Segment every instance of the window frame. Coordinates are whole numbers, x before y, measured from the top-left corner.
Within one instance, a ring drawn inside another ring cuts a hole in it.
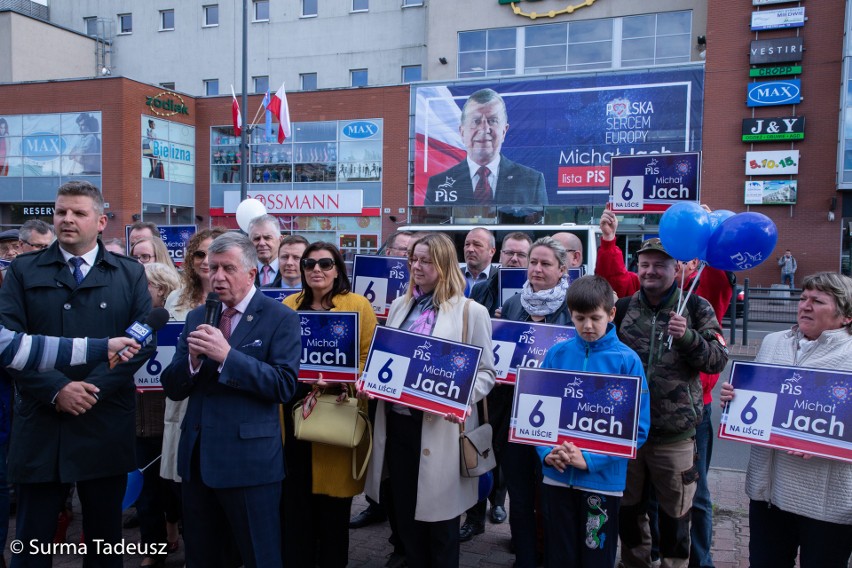
[[[252,23],[261,23],[270,21],[270,4],[269,0],[252,0]],[[266,18],[258,18],[258,8],[262,5],[266,7]]]
[[[268,74],[263,76],[252,76],[253,88],[254,94],[265,94],[269,89],[269,78]],[[258,87],[258,80],[265,80],[266,84],[266,88],[259,90]]]
[[[97,37],[97,24],[98,20],[97,16],[92,16],[88,17],[83,17],[85,29],[85,33],[87,37]],[[93,33],[90,33],[89,27],[91,23],[94,27]]]
[[[159,11],[160,21],[160,27],[159,31],[175,31],[175,13],[174,9],[165,9]],[[165,27],[166,22],[165,21],[166,15],[170,13],[171,15],[172,23],[172,27]]]
[[[418,64],[416,65],[405,65],[401,66],[401,81],[403,84],[407,84],[415,82],[422,81],[422,65]],[[412,70],[416,68],[419,73],[419,78],[412,80],[406,80],[406,70]]]
[[[368,68],[357,68],[355,69],[350,69],[350,87],[365,87],[369,85],[369,75]],[[364,84],[355,85],[355,75],[364,72]]]
[[[318,73],[314,72],[307,73],[299,73],[300,83],[300,91],[307,91],[318,90]],[[304,83],[305,85],[305,79],[309,77],[313,77],[314,83],[314,88],[310,89],[306,89]]]
[[[215,96],[219,95],[219,79],[217,78],[215,79],[207,79],[203,80],[203,84],[204,88],[205,96]],[[209,88],[214,82],[216,87],[216,93],[211,93]]]
[[[203,16],[202,28],[213,27],[219,27],[219,3],[215,4],[208,4],[202,6]],[[216,23],[210,23],[208,16],[211,8],[215,8],[216,19]]]
[[[424,4],[424,0],[403,0],[402,3],[402,8],[417,7],[422,7]]]
[[[159,86],[164,89],[170,91],[174,91],[175,89],[175,83],[173,82],[161,82],[163,83],[159,83]]]
[[[309,18],[318,17],[319,0],[300,0],[300,18]],[[306,13],[305,10],[306,2],[313,2],[314,11],[311,13]]]
[[[369,11],[369,0],[351,0],[351,6],[350,13],[361,13]],[[366,3],[366,7],[362,8],[356,8],[356,2],[362,2]]]
[[[133,32],[132,13],[121,13],[117,14],[118,26],[118,31],[117,35],[131,35]],[[123,18],[128,17],[130,21],[129,31],[123,31]]]

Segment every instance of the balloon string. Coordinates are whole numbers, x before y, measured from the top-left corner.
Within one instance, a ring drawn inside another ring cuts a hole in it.
[[[706,261],[700,261],[699,267],[687,293],[685,299],[681,293],[679,298],[677,310],[676,311],[677,315],[682,315],[683,310],[687,305],[688,301],[696,286],[703,270],[706,265]],[[669,336],[667,344],[668,349],[671,349],[673,341],[673,337]],[[682,271],[682,283],[685,276],[685,271]],[[683,287],[683,282],[681,285],[681,291]]]
[[[144,467],[139,469],[140,472],[143,472],[156,462],[161,459],[162,455],[163,454],[161,454]]]

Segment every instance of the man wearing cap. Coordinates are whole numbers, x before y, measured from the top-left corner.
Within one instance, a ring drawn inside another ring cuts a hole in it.
[[[686,567],[689,561],[690,541],[690,511],[699,473],[696,465],[695,431],[702,418],[703,396],[699,373],[720,373],[727,363],[728,354],[721,329],[711,305],[705,300],[693,294],[682,310],[682,316],[676,313],[681,294],[675,280],[677,261],[666,252],[659,239],[646,240],[638,252],[640,291],[618,301],[615,319],[619,338],[640,356],[647,376],[651,401],[651,429],[646,443],[628,464],[627,481],[619,517],[623,564],[626,568],[651,567],[651,543],[645,486],[652,483],[659,502],[660,553],[663,567]]]
[[[19,230],[15,229],[11,229],[0,232],[0,257],[4,260],[12,260],[20,253]]]

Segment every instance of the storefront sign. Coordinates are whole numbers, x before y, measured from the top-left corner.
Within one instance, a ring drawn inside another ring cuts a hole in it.
[[[663,212],[674,203],[685,201],[699,202],[699,173],[700,169],[698,153],[681,153],[654,156],[616,157],[612,158],[612,175],[611,196],[612,210],[618,212]]]
[[[787,65],[783,66],[776,66],[752,68],[749,71],[749,77],[771,77],[791,75],[800,75],[802,72],[802,67],[798,65]]]
[[[297,190],[257,191],[249,187],[246,197],[260,200],[265,206],[269,214],[361,214],[363,205],[363,190],[317,190],[313,191]],[[235,213],[240,200],[240,191],[226,191],[224,195],[224,213]]]
[[[771,10],[765,10],[752,12],[751,25],[751,30],[754,31],[803,27],[805,20],[805,7],[794,7],[785,9]]]
[[[355,312],[329,312],[299,311],[301,340],[301,352],[299,374],[299,380],[312,380],[319,379],[321,373],[323,381],[332,382],[353,382],[358,378],[360,342],[359,313]]]
[[[356,140],[367,139],[381,134],[381,126],[376,122],[364,120],[366,121],[355,121],[342,124],[341,132],[343,138],[356,139]]]
[[[750,64],[760,64],[784,62],[794,62],[801,61],[803,56],[803,38],[799,37],[791,37],[766,40],[755,40],[751,42],[750,53]]]
[[[798,104],[801,100],[801,81],[797,79],[791,79],[783,81],[753,82],[749,84],[747,99],[747,107],[773,106],[791,104]]]
[[[746,152],[746,159],[745,174],[750,176],[761,175],[782,175],[797,174],[799,170],[799,150],[782,150],[784,151]]]
[[[54,216],[54,206],[44,206],[22,205],[22,214],[25,216]]]
[[[520,368],[515,387],[515,395],[510,423],[509,441],[535,445],[559,445],[565,442],[572,442],[579,448],[594,452],[630,458],[636,457],[641,381],[639,377],[585,373],[546,369]]]
[[[181,95],[168,91],[164,91],[152,96],[146,96],[146,106],[150,107],[151,112],[158,116],[170,116],[180,114],[189,115],[185,102]]]
[[[742,140],[745,142],[756,142],[786,140],[800,140],[804,139],[805,116],[797,116],[795,117],[784,117],[762,118],[758,119],[752,118],[743,119],[742,126]]]
[[[796,204],[797,200],[797,180],[754,180],[745,182],[745,195],[744,204],[749,205],[787,205]]]
[[[464,419],[467,414],[470,397],[475,383],[482,350],[478,347],[438,338],[385,327],[376,327],[366,366],[360,383],[365,391],[377,398],[441,415],[450,413]]]
[[[734,361],[729,381],[735,388],[735,397],[727,406],[722,416],[719,437],[783,450],[796,451],[852,463],[852,428],[847,429],[852,423],[852,373],[835,370],[825,370]]]
[[[794,1],[795,0],[752,0],[752,5],[756,6],[776,4],[787,3]],[[805,0],[799,0],[800,3]]]

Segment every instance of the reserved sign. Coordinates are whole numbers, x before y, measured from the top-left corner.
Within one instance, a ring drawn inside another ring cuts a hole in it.
[[[779,449],[797,451],[852,463],[852,432],[846,429],[852,422],[852,373],[848,372],[735,361],[732,367],[730,382],[735,388],[735,397],[727,406],[722,415],[719,437]]]
[[[376,327],[366,366],[361,381],[362,388],[374,397],[441,415],[451,413],[461,418],[466,417],[472,390],[475,382],[481,354],[479,347],[387,327]]]
[[[574,327],[539,323],[510,321],[499,319],[492,319],[492,340],[497,382],[509,384],[515,384],[518,369],[525,367],[540,367],[548,350],[556,344],[574,337],[576,333]]]
[[[520,368],[518,373],[510,423],[509,441],[534,445],[559,445],[565,442],[572,442],[581,449],[603,454],[632,458],[636,457],[641,377],[610,375],[546,369]]]
[[[359,316],[358,312],[327,312],[299,311],[302,350],[300,361],[299,380],[318,379],[321,372],[323,380],[330,382],[352,382],[358,379],[360,341]]]
[[[377,317],[386,318],[391,304],[395,299],[405,294],[409,279],[409,273],[407,259],[403,257],[356,255],[353,267],[353,292],[362,295],[370,302]]]

